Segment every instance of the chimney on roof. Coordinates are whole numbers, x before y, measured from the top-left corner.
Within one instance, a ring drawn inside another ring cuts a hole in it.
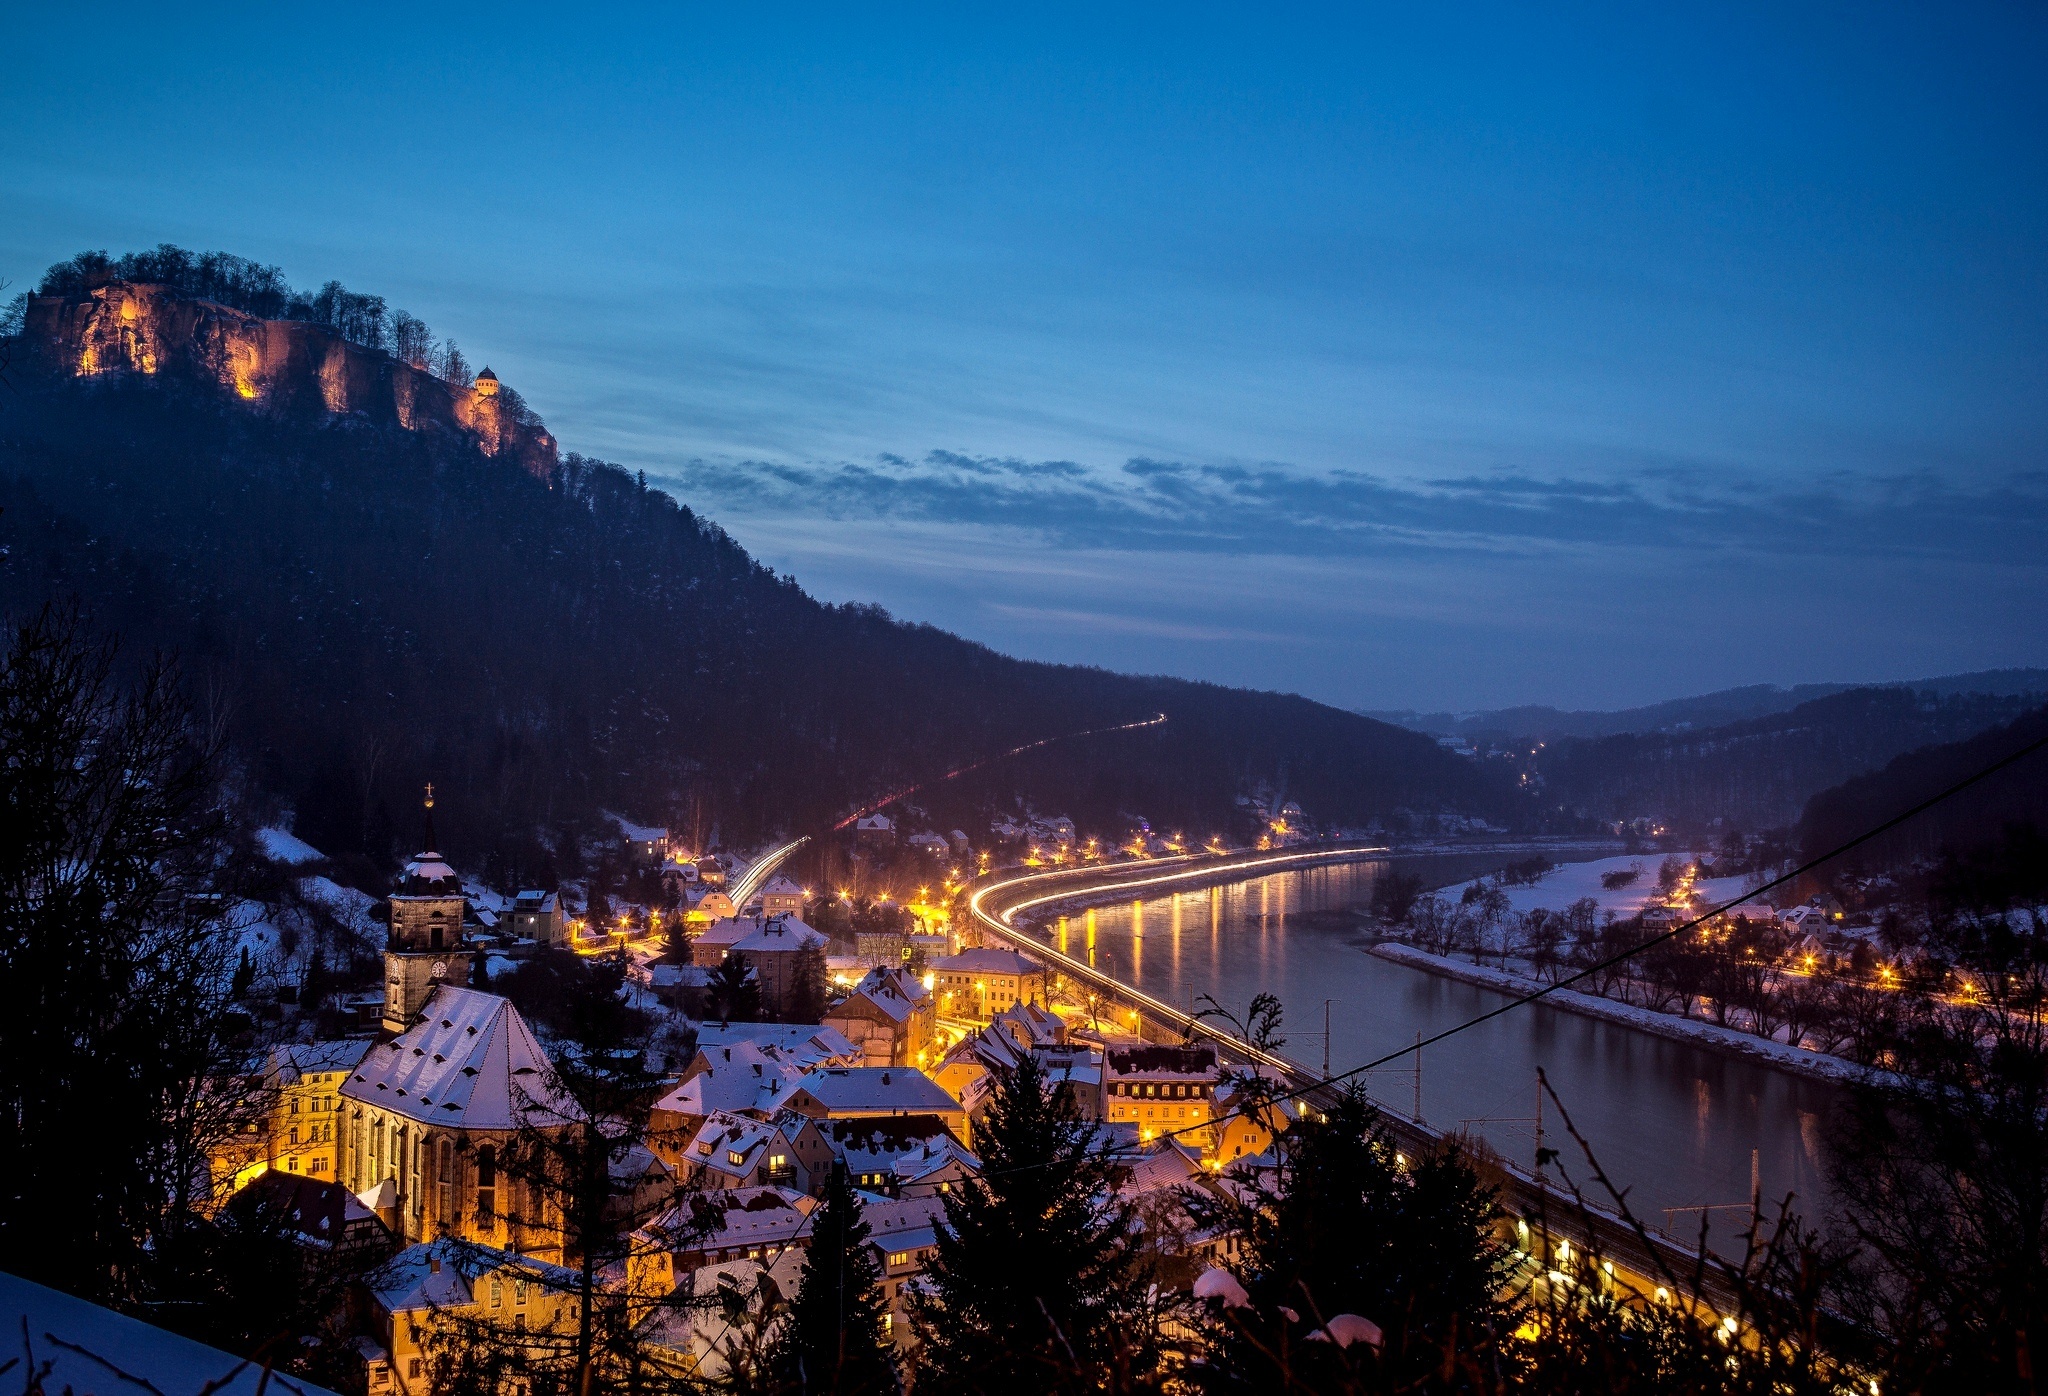
[[[430,1257],[430,1268],[431,1272],[437,1274],[441,1272],[441,1259],[437,1254]]]

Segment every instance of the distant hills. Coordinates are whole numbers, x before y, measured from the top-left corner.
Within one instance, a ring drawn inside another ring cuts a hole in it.
[[[1749,685],[1638,707],[1611,711],[1563,710],[1539,704],[1467,713],[1423,713],[1410,710],[1361,710],[1363,715],[1428,733],[1478,739],[1600,737],[1638,733],[1671,733],[1718,727],[1792,710],[1810,702],[1855,689],[1898,687],[1939,697],[1979,694],[2003,697],[2048,696],[2048,669],[2023,668],[1994,670],[1880,684]]]
[[[158,284],[121,280],[132,259],[77,258],[15,312],[10,392],[0,393],[0,602],[12,611],[74,595],[136,653],[159,646],[179,653],[197,703],[229,732],[249,799],[292,815],[307,842],[377,868],[414,839],[419,785],[435,781],[442,842],[506,883],[546,880],[553,855],[612,810],[730,844],[824,826],[880,794],[1043,737],[1167,713],[1159,728],[1052,745],[918,794],[924,821],[985,832],[989,815],[1028,804],[1108,832],[1136,816],[1198,835],[1231,830],[1240,794],[1280,779],[1314,819],[1337,825],[1443,810],[1529,827],[1530,807],[1504,776],[1443,751],[1429,736],[1288,695],[1020,661],[871,607],[825,605],[754,560],[718,527],[619,467],[563,452],[507,385],[449,367],[460,359],[411,321],[406,345],[374,296],[293,293],[270,268],[158,249]]]
[[[1799,845],[1806,856],[1818,856],[1865,830],[1924,801],[2048,735],[2048,708],[1959,741],[1931,746],[1896,757],[1885,765],[1815,794],[1805,805],[1798,827]],[[1848,866],[1879,867],[1940,852],[1982,850],[2025,831],[2017,843],[2027,848],[2025,868],[2034,896],[2048,880],[2048,868],[2041,860],[2040,836],[2048,830],[2048,749],[2037,751],[1856,851]]]
[[[1851,688],[1783,711],[1693,731],[1658,731],[1528,742],[1505,762],[1528,772],[1537,797],[1553,810],[1602,822],[1646,818],[1674,829],[1699,829],[1718,819],[1749,829],[1789,825],[1816,793],[1922,747],[1958,741],[2018,719],[2044,702],[2041,693],[2002,695],[1969,689],[1944,693],[1934,687]]]

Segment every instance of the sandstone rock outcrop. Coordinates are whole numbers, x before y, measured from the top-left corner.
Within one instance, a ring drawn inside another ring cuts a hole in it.
[[[495,378],[480,388],[454,384],[381,351],[355,344],[325,326],[302,321],[267,320],[160,285],[115,281],[76,296],[31,296],[22,335],[31,362],[50,372],[85,378],[123,374],[158,375],[207,387],[255,411],[356,417],[414,432],[451,432],[471,442],[485,454],[513,462],[541,480],[552,480],[558,460],[557,444],[541,423],[503,395]]]

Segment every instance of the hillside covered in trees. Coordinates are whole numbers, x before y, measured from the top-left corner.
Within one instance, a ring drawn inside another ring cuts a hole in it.
[[[2017,718],[2041,702],[2040,694],[1931,692],[1901,686],[1854,689],[1809,701],[1786,711],[1692,732],[1653,732],[1553,741],[1526,758],[1545,805],[1565,814],[1604,821],[1646,817],[1676,829],[1701,829],[1718,817],[1748,830],[1791,824],[1814,794],[1921,747],[1960,740]]]
[[[10,391],[0,397],[0,603],[13,612],[73,596],[134,655],[174,650],[198,705],[226,732],[247,793],[326,851],[382,861],[411,837],[419,783],[436,782],[443,841],[469,858],[498,860],[508,881],[539,876],[548,849],[614,811],[730,843],[821,826],[902,785],[1049,735],[1168,715],[1159,727],[1056,744],[918,795],[936,825],[969,827],[1024,803],[1102,828],[1136,816],[1196,834],[1230,831],[1240,793],[1280,779],[1314,819],[1336,826],[1450,810],[1517,822],[1525,809],[1500,776],[1444,753],[1427,737],[1292,696],[1020,661],[868,607],[823,605],[755,561],[718,527],[619,467],[555,450],[535,419],[514,421],[538,446],[510,460],[474,400],[485,389],[417,326],[395,347],[380,303],[333,288],[311,297],[226,262],[248,306],[308,321],[261,321],[178,288],[120,282],[121,263],[84,257],[63,265],[12,319]]]

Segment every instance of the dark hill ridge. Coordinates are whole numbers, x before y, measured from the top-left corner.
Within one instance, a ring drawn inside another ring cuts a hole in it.
[[[1816,793],[1806,805],[1798,826],[1801,853],[1814,858],[2048,737],[2048,708],[2040,708],[2006,724],[1955,742],[1929,746],[1897,757],[1883,766]],[[1850,854],[1833,873],[1858,867],[1883,868],[1940,853],[1985,849],[2018,827],[2033,830],[2032,841],[2038,847],[2039,831],[2048,831],[2048,751],[2035,751]],[[2037,863],[2026,871],[2037,889],[2048,876],[2048,870]]]
[[[821,825],[882,791],[1028,740],[1167,712],[1167,725],[1052,747],[919,797],[940,827],[970,827],[1023,799],[1105,830],[1126,810],[1198,834],[1228,829],[1238,793],[1285,768],[1289,794],[1321,821],[1356,824],[1409,807],[1516,819],[1523,808],[1500,777],[1440,751],[1429,738],[1295,697],[1020,661],[868,607],[823,605],[758,564],[717,527],[617,467],[554,451],[536,419],[508,444],[466,418],[460,388],[314,324],[269,321],[168,288],[103,282],[33,303],[0,419],[0,601],[15,609],[71,594],[133,646],[176,649],[203,704],[225,716],[254,792],[297,810],[299,832],[318,847],[383,860],[411,836],[419,781],[436,781],[444,841],[517,881],[539,875],[539,835],[592,827],[603,808],[737,841]],[[238,386],[236,345],[259,345],[256,392]],[[409,410],[397,386],[418,378]]]
[[[1803,703],[1788,711],[1692,732],[1631,734],[1550,741],[1530,760],[1546,803],[1598,821],[1647,817],[1678,830],[1696,830],[1721,817],[1749,830],[1793,823],[1811,795],[1922,746],[1959,740],[2014,719],[2041,703],[2040,695],[1973,691],[1949,692],[1900,686],[1852,689]]]
[[[1632,734],[1690,732],[1786,712],[1807,703],[1855,689],[1902,688],[1943,698],[1979,694],[2003,697],[2048,696],[2048,668],[1994,670],[1884,683],[1817,683],[1783,687],[1767,684],[1750,685],[1623,710],[1561,710],[1550,706],[1530,705],[1471,713],[1368,710],[1362,714],[1436,735],[1456,735],[1478,742],[1529,739],[1552,741],[1570,737],[1591,738]]]

